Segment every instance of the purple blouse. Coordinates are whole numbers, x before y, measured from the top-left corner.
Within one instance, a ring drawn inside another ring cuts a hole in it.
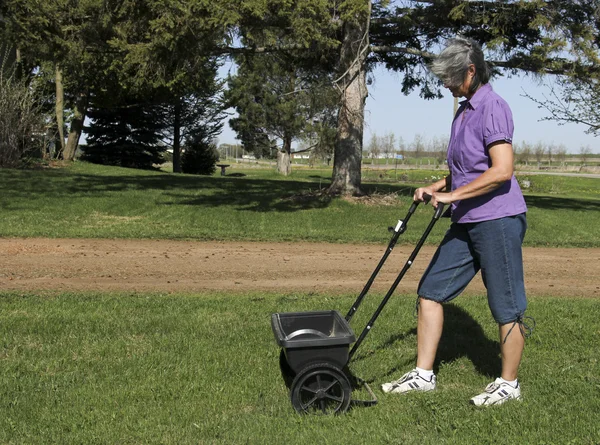
[[[505,100],[496,94],[488,83],[477,90],[471,99],[461,102],[453,122],[452,126],[447,158],[452,178],[452,190],[469,183],[473,181],[492,165],[487,146],[495,142],[502,141],[512,143],[514,127],[511,110]],[[452,222],[463,223],[485,221],[525,213],[527,209],[521,190],[514,175],[510,181],[506,181],[501,187],[484,195],[452,203]]]

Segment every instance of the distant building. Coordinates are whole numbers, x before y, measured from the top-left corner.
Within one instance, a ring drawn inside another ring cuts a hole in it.
[[[294,159],[310,159],[311,155],[314,150],[314,146],[309,148],[297,150],[291,152],[291,158]]]
[[[403,157],[401,154],[393,153],[379,153],[375,155],[369,152],[366,156],[370,159],[403,159]]]

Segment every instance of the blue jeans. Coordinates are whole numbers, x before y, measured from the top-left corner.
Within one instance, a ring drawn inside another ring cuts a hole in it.
[[[525,213],[493,220],[474,223],[452,224],[419,283],[418,296],[441,303],[450,302],[461,293],[480,269],[483,281],[487,291],[488,303],[494,318],[500,325],[520,320],[527,306],[524,284],[522,253],[522,244],[527,226]]]

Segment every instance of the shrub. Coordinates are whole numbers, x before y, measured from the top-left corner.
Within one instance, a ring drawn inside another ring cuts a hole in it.
[[[208,142],[201,138],[197,138],[187,145],[182,156],[182,169],[183,173],[206,175],[212,175],[216,169],[216,164],[219,160],[219,156],[216,145],[212,142]]]
[[[24,157],[31,154],[35,151],[40,151],[44,143],[44,115],[42,111],[41,102],[36,96],[26,79],[19,79],[14,68],[8,68],[0,65],[0,167],[19,167]]]

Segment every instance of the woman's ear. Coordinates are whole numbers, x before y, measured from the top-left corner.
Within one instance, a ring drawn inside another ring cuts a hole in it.
[[[476,69],[474,64],[470,64],[468,67],[468,75],[472,78],[474,77],[476,73]]]

